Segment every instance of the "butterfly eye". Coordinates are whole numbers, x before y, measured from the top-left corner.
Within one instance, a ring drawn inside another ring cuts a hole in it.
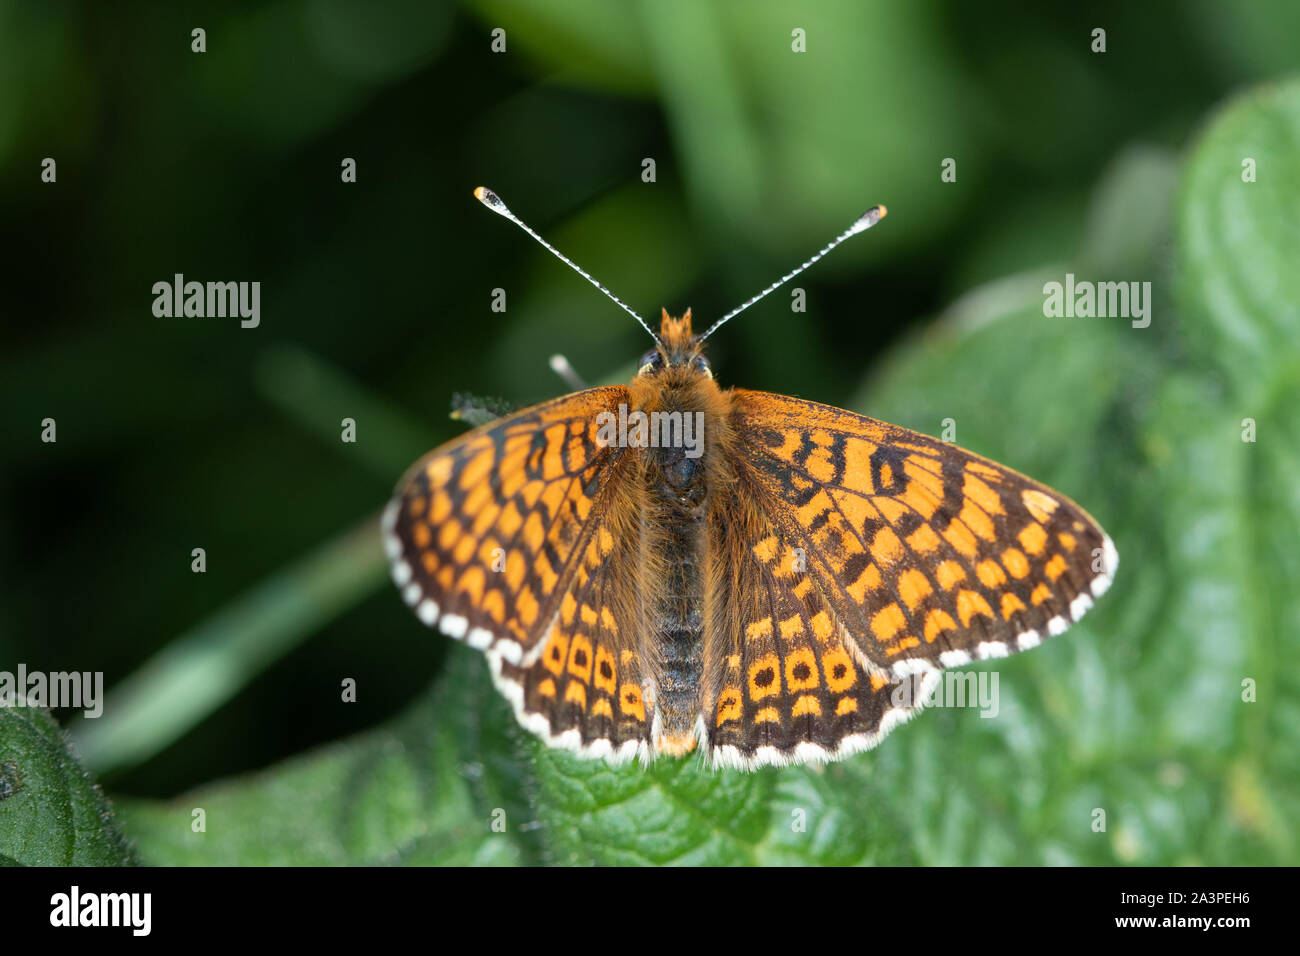
[[[647,374],[658,370],[663,367],[663,358],[658,349],[652,349],[644,354],[640,360],[638,374]]]
[[[703,355],[698,355],[691,361],[691,368],[696,371],[700,372],[706,376],[712,379],[712,373],[710,364]]]

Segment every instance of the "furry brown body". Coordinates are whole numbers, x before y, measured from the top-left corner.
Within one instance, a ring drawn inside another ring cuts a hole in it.
[[[677,755],[694,749],[707,656],[704,641],[706,610],[712,590],[704,572],[710,566],[707,546],[711,504],[716,500],[716,492],[730,483],[723,450],[729,437],[730,396],[718,388],[700,357],[687,315],[681,320],[665,319],[658,362],[649,363],[631,386],[632,408],[648,413],[699,414],[702,425],[702,454],[693,458],[683,446],[647,448],[638,456],[641,473],[636,484],[644,498],[632,506],[639,520],[641,596],[647,601],[647,626],[641,631],[641,652],[650,666],[656,687],[659,749]]]

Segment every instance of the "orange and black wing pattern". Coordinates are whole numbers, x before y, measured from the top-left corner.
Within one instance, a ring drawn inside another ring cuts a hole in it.
[[[762,766],[835,760],[872,747],[921,708],[941,672],[895,677],[882,668],[868,666],[856,653],[839,615],[822,593],[807,564],[801,540],[775,523],[742,479],[715,500],[709,516],[709,564],[720,572],[713,583],[706,619],[705,693],[702,720],[709,758],[713,766],[749,770]]]
[[[827,406],[778,395],[737,389],[732,392],[737,478],[778,531],[749,545],[757,556],[788,547],[803,557],[811,581],[846,634],[846,645],[863,668],[901,678],[1031,648],[1076,622],[1109,586],[1119,561],[1109,537],[1085,511],[1065,496],[1003,466],[917,432]]]
[[[644,751],[647,728],[639,662],[630,642],[637,625],[634,619],[617,620],[615,614],[635,615],[636,607],[611,599],[611,582],[636,570],[625,550],[636,537],[628,533],[624,451],[597,441],[597,417],[628,400],[626,387],[605,387],[583,391],[517,412],[481,427],[431,452],[409,470],[382,516],[384,540],[396,585],[422,622],[487,653],[494,678],[524,724],[556,745],[624,757]]]
[[[622,523],[635,512],[615,506],[602,516],[596,531],[584,548],[572,586],[562,598],[558,614],[534,662],[517,664],[488,653],[497,688],[510,700],[521,723],[550,744],[589,757],[603,757],[615,764],[636,757],[649,760],[654,701],[646,699],[645,687],[650,671],[638,639],[645,626],[644,590],[633,585],[639,575],[635,532]]]

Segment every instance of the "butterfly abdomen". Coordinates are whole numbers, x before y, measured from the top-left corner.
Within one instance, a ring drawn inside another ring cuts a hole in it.
[[[654,662],[657,736],[653,743],[657,752],[671,756],[687,753],[697,747],[696,724],[699,718],[704,650],[704,567],[706,520],[710,488],[711,424],[719,421],[717,402],[720,394],[711,380],[696,375],[658,393],[650,410],[682,414],[685,440],[645,449],[646,525],[658,530],[645,539],[649,551],[647,589],[651,607],[647,657]]]
[[[667,751],[688,752],[694,745],[693,729],[698,710],[703,636],[701,567],[704,502],[707,492],[702,470],[683,462],[669,460],[653,472],[689,479],[686,485],[675,485],[663,478],[650,490],[654,509],[667,519],[667,534],[659,541],[662,580],[658,611],[652,630],[657,640],[657,681],[660,745]]]

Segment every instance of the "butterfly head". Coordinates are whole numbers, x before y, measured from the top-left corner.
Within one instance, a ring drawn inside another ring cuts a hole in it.
[[[689,373],[700,374],[712,379],[711,367],[704,356],[701,338],[692,333],[691,314],[689,308],[680,319],[674,319],[663,309],[660,334],[656,337],[657,345],[643,356],[639,365],[638,376],[651,376],[684,369]]]

